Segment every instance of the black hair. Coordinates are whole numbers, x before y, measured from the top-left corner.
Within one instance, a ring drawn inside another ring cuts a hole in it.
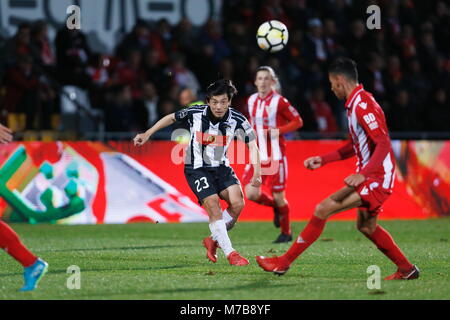
[[[343,57],[340,57],[333,61],[329,67],[327,71],[331,74],[337,74],[344,75],[347,79],[352,80],[356,82],[358,82],[358,76],[357,65],[355,61],[351,59]]]
[[[214,96],[218,96],[223,94],[227,94],[229,100],[231,100],[236,93],[237,95],[237,90],[231,80],[220,79],[211,84],[207,87],[206,94],[206,100],[208,103],[210,99]]]

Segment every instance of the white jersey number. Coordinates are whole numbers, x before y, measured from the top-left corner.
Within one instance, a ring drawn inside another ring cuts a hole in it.
[[[201,190],[209,188],[209,185],[207,181],[206,177],[203,177],[199,179],[194,182],[196,185],[197,192],[200,192]],[[203,181],[203,186],[201,185],[201,181]]]

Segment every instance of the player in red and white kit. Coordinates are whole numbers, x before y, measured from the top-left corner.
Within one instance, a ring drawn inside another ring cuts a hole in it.
[[[33,254],[21,241],[16,232],[7,225],[7,224],[0,220],[0,248],[2,249],[17,261],[24,267],[24,274],[23,274],[25,282],[24,286],[19,291],[31,291],[37,288],[38,283],[47,271],[48,267],[47,263]],[[12,131],[8,128],[0,124],[0,144],[10,143],[13,140]]]
[[[273,69],[267,66],[257,68],[255,83],[258,92],[248,98],[248,107],[249,119],[257,136],[257,142],[260,152],[263,184],[270,193],[260,187],[254,187],[251,183],[253,172],[253,166],[247,165],[242,180],[245,187],[245,192],[248,199],[257,203],[274,208],[274,225],[281,228],[281,233],[274,242],[278,243],[287,242],[292,240],[289,215],[289,205],[286,199],[285,191],[288,172],[284,134],[299,129],[303,124],[301,117],[295,108],[282,96],[277,91],[278,79]]]
[[[407,279],[415,279],[419,277],[419,271],[417,267],[411,264],[394,241],[390,234],[377,223],[377,216],[382,210],[382,205],[393,191],[395,162],[385,118],[383,111],[370,93],[364,90],[363,86],[358,83],[358,75],[355,61],[345,58],[339,58],[330,66],[329,74],[332,90],[339,99],[346,99],[345,105],[347,112],[350,134],[350,142],[338,150],[325,155],[308,158],[303,162],[306,168],[314,170],[328,163],[349,158],[356,155],[358,160],[356,172],[343,180],[346,186],[321,202],[316,208],[313,216],[290,249],[283,256],[268,258],[261,256],[256,257],[258,264],[266,271],[270,271],[280,275],[285,273],[289,268],[292,262],[318,238],[323,230],[327,219],[337,213],[358,207],[357,229],[361,232],[376,245],[378,249],[390,259],[399,269],[393,274],[384,280]]]

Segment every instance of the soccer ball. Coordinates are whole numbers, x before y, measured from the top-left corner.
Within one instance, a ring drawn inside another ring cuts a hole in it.
[[[289,35],[287,27],[281,22],[276,20],[270,20],[272,21],[267,21],[260,25],[257,32],[257,42],[260,48],[267,51],[272,52],[277,52],[283,49],[287,44]]]

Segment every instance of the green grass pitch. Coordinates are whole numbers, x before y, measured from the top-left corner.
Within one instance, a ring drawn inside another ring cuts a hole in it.
[[[234,248],[250,260],[250,265],[243,267],[230,266],[223,253],[219,251],[219,261],[215,264],[208,261],[200,241],[209,234],[208,224],[204,223],[176,224],[145,224],[78,226],[46,225],[13,225],[25,244],[49,263],[49,271],[35,292],[20,293],[16,290],[22,286],[22,267],[4,252],[0,253],[0,299],[149,299],[156,300],[190,299],[199,300],[246,299],[250,300],[334,299],[450,299],[450,219],[434,219],[423,221],[381,221],[380,224],[389,230],[408,258],[421,269],[421,279],[410,281],[381,281],[381,290],[368,290],[367,285],[367,268],[371,265],[379,265],[383,277],[395,272],[395,266],[368,240],[356,230],[354,222],[329,222],[320,238],[295,262],[284,276],[279,277],[263,271],[256,265],[255,255],[281,255],[290,244],[272,244],[278,233],[271,223],[238,223],[230,233]],[[77,265],[81,270],[81,290],[71,290],[67,288],[67,267]],[[294,235],[298,234],[307,222],[297,222],[293,224]]]

